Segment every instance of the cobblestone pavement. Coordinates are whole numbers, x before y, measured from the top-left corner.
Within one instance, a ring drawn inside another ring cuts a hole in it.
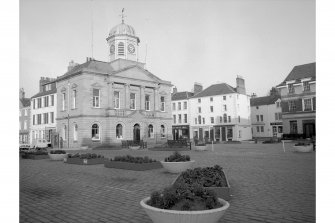
[[[86,166],[66,164],[60,161],[40,160],[24,160],[20,159],[20,222],[24,223],[53,222],[74,222],[87,223],[110,222],[120,223],[127,222],[152,222],[139,205],[140,200],[150,195],[153,190],[160,189],[172,183],[176,176],[165,172],[164,169],[159,169],[147,171],[134,171],[106,168],[102,165]],[[294,153],[291,145],[287,145],[285,154],[281,144],[221,144],[215,146],[214,152],[210,151],[202,152],[190,151],[182,152],[189,155],[196,160],[195,166],[211,166],[215,164],[221,165],[224,169],[231,185],[233,197],[230,201],[230,207],[219,222],[315,222],[315,153]],[[127,154],[138,156],[146,155],[155,159],[161,160],[172,152],[118,150],[114,151],[98,150],[93,152],[110,157]]]

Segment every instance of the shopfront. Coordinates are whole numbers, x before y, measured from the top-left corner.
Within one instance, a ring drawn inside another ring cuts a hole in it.
[[[275,138],[281,138],[283,133],[283,126],[282,122],[271,122],[270,125],[272,128],[272,134],[274,135],[271,135]]]
[[[172,126],[173,140],[188,139],[190,139],[190,129],[189,125],[179,125],[177,126]]]

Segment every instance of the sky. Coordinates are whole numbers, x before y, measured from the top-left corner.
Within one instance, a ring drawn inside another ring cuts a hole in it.
[[[28,98],[38,93],[38,86],[40,77],[56,77],[64,74],[70,61],[73,60],[78,63],[84,63],[87,57],[92,57],[91,45],[93,40],[93,59],[109,62],[108,55],[109,51],[106,39],[110,30],[121,22],[121,9],[125,8],[125,23],[134,27],[136,34],[140,39],[139,54],[139,61],[144,63],[146,54],[146,69],[162,79],[169,81],[181,91],[190,91],[193,87],[194,82],[200,82],[205,89],[212,84],[224,82],[236,87],[236,75],[242,76],[245,80],[247,94],[255,93],[259,96],[265,96],[273,86],[280,84],[295,66],[316,61],[315,0],[169,0],[165,1],[143,0],[132,1],[98,0],[20,0],[20,20],[19,35],[20,39],[19,86],[24,88]]]

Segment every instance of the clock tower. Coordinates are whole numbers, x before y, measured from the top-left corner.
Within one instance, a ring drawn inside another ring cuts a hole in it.
[[[133,27],[124,23],[124,10],[123,8],[121,18],[122,16],[122,23],[112,28],[107,39],[106,38],[109,48],[109,54],[110,62],[117,59],[121,58],[127,60],[138,61],[138,46],[140,41],[138,37],[136,36],[135,31]]]

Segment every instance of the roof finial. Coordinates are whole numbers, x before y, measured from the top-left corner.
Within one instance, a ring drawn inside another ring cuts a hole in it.
[[[124,22],[124,17],[125,17],[124,13],[124,9],[123,7],[121,16],[122,20],[122,25]]]

